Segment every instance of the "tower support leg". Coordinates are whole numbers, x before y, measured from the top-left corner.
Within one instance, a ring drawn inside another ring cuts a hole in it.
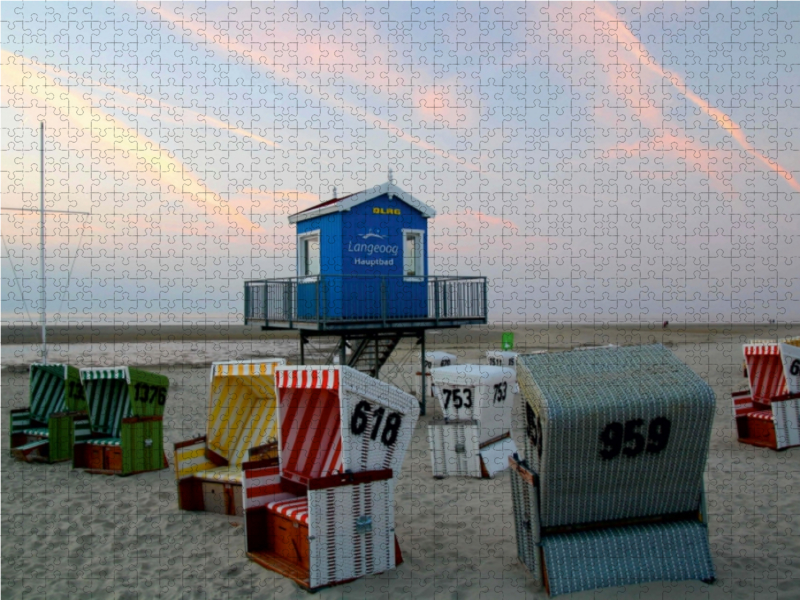
[[[426,396],[427,386],[426,375],[425,344],[425,332],[423,331],[419,336],[419,344],[421,347],[420,357],[421,355],[421,369],[420,367],[422,385],[421,383],[420,415],[423,416],[426,414]]]

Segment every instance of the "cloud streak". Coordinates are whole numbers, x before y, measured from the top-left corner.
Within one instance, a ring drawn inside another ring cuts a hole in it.
[[[306,93],[321,99],[330,98],[314,90],[314,86],[307,84],[307,74],[299,67],[307,61],[279,65],[275,63],[275,52],[269,53],[233,39],[226,32],[214,27],[212,22],[201,23],[188,19],[179,18],[158,6],[152,6],[151,11],[165,21],[189,31],[210,45],[214,45],[221,51],[230,52],[253,61],[254,64],[270,71],[278,77],[283,78],[290,76],[292,85],[305,89]],[[413,135],[368,111],[368,109],[340,100],[336,103],[360,121],[372,125],[375,129],[384,130],[400,139],[428,152],[438,155],[457,164],[462,168],[477,172],[481,170],[479,166],[471,165],[446,151]],[[335,56],[337,64],[348,64],[343,61],[343,45],[331,44],[330,47],[321,42],[316,58]],[[425,113],[433,115],[435,111],[444,108],[440,100],[435,104],[433,95],[429,94],[418,98],[418,107]],[[283,32],[277,29],[272,43],[280,45],[297,45],[297,30],[291,30],[292,38],[283,44],[279,41]],[[390,83],[394,80],[397,86],[402,85],[395,79],[389,79],[388,70],[380,73],[381,83]],[[363,63],[362,58],[354,54],[348,57]],[[358,84],[367,87],[368,81],[356,80]]]
[[[36,104],[47,111],[66,118],[72,127],[87,131],[106,148],[114,151],[114,159],[132,162],[131,171],[145,171],[155,176],[158,182],[165,185],[183,198],[190,200],[213,216],[226,217],[247,231],[261,226],[241,215],[233,212],[230,205],[217,194],[204,185],[185,164],[176,159],[156,142],[131,129],[124,123],[100,110],[80,95],[61,85],[42,71],[26,71],[22,64],[36,68],[34,62],[1,50],[3,83],[8,95],[16,99],[20,95],[28,103]]]
[[[710,105],[709,102],[691,90],[679,75],[665,72],[648,52],[623,19],[613,12],[600,5],[594,5],[595,14],[608,24],[607,30],[625,51],[634,57],[637,65],[648,70],[660,78],[668,80],[681,94],[698,107],[701,111],[714,120],[719,127],[729,133],[732,138],[747,152],[772,171],[778,174],[796,191],[800,191],[800,183],[793,177],[791,172],[785,168],[776,161],[772,161],[754,147],[748,140],[746,135],[740,126],[726,113]]]

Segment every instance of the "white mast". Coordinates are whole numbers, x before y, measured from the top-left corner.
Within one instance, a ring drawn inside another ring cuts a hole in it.
[[[40,241],[40,277],[41,293],[40,297],[41,307],[40,314],[42,349],[42,362],[47,365],[46,324],[46,282],[45,261],[46,257],[45,248],[45,220],[44,159],[44,122],[40,122]],[[1,206],[0,211],[18,212],[22,213],[31,212],[36,212],[35,208]],[[90,211],[86,212],[63,210],[49,210],[50,213],[74,215],[91,215]]]
[[[47,364],[46,325],[46,298],[45,249],[45,208],[44,197],[45,193],[44,188],[44,122],[40,122],[40,230],[40,245],[41,299],[41,316],[42,360],[44,364]]]

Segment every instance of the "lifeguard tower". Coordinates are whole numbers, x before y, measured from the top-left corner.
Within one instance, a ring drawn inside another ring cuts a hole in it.
[[[360,192],[324,202],[289,217],[289,222],[297,227],[297,277],[245,281],[245,324],[262,322],[264,330],[295,329],[300,332],[300,363],[305,364],[307,344],[312,337],[338,337],[326,362],[332,365],[338,353],[339,362],[377,378],[382,367],[403,338],[414,338],[421,347],[421,369],[423,380],[425,376],[425,333],[427,329],[439,329],[487,323],[486,277],[432,276],[428,274],[428,241],[427,220],[435,216],[434,210],[394,184],[390,173],[389,182]],[[425,408],[425,390],[423,386],[420,399],[423,415]]]

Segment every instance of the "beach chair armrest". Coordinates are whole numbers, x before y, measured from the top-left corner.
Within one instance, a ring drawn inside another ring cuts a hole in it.
[[[173,444],[175,450],[187,447],[195,447],[198,445],[202,445],[203,448],[205,448],[207,437],[204,435],[200,436],[179,442]]]
[[[63,411],[59,412],[50,414],[51,418],[70,417],[84,416],[86,415],[85,411]]]
[[[308,480],[308,490],[316,490],[347,486],[352,486],[391,479],[394,477],[392,469],[381,469],[377,470],[367,471],[356,473],[346,473],[310,479]]]
[[[180,480],[191,476],[196,473],[206,470],[213,469],[216,465],[206,458],[206,449],[207,437],[205,435],[174,444],[174,459],[176,475],[176,479]]]
[[[789,393],[773,397],[771,400],[771,404],[777,404],[781,402],[785,402],[800,399],[800,393]]]
[[[74,443],[77,444],[85,443],[91,436],[91,429],[89,416],[84,413],[80,413],[73,418],[74,436]]]
[[[30,427],[30,420],[31,418],[30,409],[26,408],[14,409],[10,411],[10,433],[13,434]]]
[[[135,416],[122,419],[122,425],[140,423],[138,422],[159,421],[163,421],[163,416]]]

